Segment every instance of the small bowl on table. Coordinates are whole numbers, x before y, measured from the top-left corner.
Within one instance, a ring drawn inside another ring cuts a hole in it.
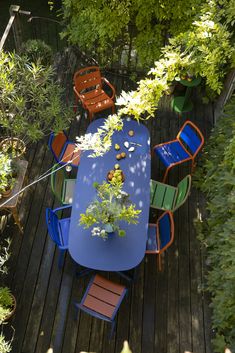
[[[111,170],[107,173],[107,177],[106,178],[109,183],[112,179],[116,177],[115,174],[115,172],[119,171],[118,170],[118,169],[116,170]],[[122,170],[119,175],[118,176],[118,172],[117,175],[116,173],[117,177],[120,175],[121,176],[121,180],[119,179],[120,181],[124,182],[125,180],[125,176]]]

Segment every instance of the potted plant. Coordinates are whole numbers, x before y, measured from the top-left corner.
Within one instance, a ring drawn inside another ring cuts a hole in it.
[[[52,131],[58,132],[67,128],[71,119],[71,112],[62,104],[62,91],[60,86],[55,81],[53,70],[51,66],[43,66],[38,62],[35,63],[29,62],[27,56],[20,56],[14,53],[7,53],[0,51],[0,119],[1,135],[8,138],[8,146],[4,140],[5,146],[1,149],[15,157],[19,152],[12,152],[20,147],[20,143],[18,139],[24,141],[25,145],[31,142],[35,142],[47,135]]]
[[[115,180],[111,180],[109,183],[104,181],[102,184],[95,183],[92,185],[96,188],[97,194],[97,199],[91,202],[87,208],[85,213],[80,215],[80,224],[87,228],[93,226],[91,232],[92,236],[99,236],[105,239],[107,238],[109,233],[116,232],[120,236],[125,236],[125,230],[120,228],[119,223],[121,221],[134,224],[138,223],[138,216],[141,211],[136,209],[134,203],[133,205],[129,199],[129,194],[122,190],[123,185],[122,181]]]
[[[14,313],[16,309],[16,300],[15,298],[8,287],[0,287],[0,324],[4,322],[4,321],[8,321],[12,316]]]
[[[10,157],[6,154],[0,152],[0,196],[4,197],[8,197],[11,193],[12,190],[14,186],[16,174],[16,167],[14,163]]]
[[[1,332],[0,334],[0,352],[3,353],[10,353],[11,351],[11,343],[7,341],[6,340],[3,334]]]

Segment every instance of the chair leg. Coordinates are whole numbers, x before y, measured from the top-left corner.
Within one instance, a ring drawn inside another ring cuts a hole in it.
[[[75,94],[75,103],[73,109],[75,114],[77,112],[78,100],[78,98]]]
[[[80,309],[77,303],[75,301],[74,303],[75,307],[75,311],[74,320],[77,320],[78,318],[78,314]]]
[[[169,170],[173,167],[172,166],[169,166],[168,168],[167,166],[163,179],[163,181],[161,182],[166,183],[166,181],[168,174]]]
[[[113,335],[116,323],[113,319],[112,323],[111,330],[109,337],[109,339],[110,341]]]
[[[160,272],[162,271],[161,256],[161,254],[157,254],[157,265]]]
[[[64,257],[64,253],[65,251],[64,250],[60,250],[59,258],[58,263],[59,270],[60,269],[62,269],[63,265]]]

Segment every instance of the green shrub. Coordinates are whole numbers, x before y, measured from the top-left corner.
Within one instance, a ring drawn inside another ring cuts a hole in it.
[[[7,287],[0,287],[0,324],[3,322],[10,313],[12,309],[13,303],[13,299],[9,288]]]
[[[22,46],[20,51],[21,55],[25,55],[30,63],[39,63],[42,65],[46,66],[51,64],[52,58],[53,53],[51,47],[41,40],[27,40]]]
[[[199,238],[206,249],[207,262],[209,263],[209,270],[207,276],[207,289],[211,292],[212,323],[215,330],[215,337],[213,340],[215,352],[224,352],[225,345],[233,351],[235,350],[235,118],[235,95],[225,107],[224,112],[218,121],[204,150],[204,156],[202,162],[202,166],[198,168],[195,175],[196,179],[196,183],[207,196],[207,208],[208,214],[207,218],[203,219],[200,229]]]
[[[1,332],[0,335],[0,352],[3,353],[10,353],[11,351],[11,345],[9,341],[8,343],[5,339],[4,335]]]

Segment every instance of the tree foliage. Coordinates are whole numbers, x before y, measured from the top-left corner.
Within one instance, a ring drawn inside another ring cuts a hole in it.
[[[212,320],[213,327],[216,333],[214,340],[214,352],[224,352],[225,346],[229,347],[231,351],[235,351],[235,157],[235,125],[234,121],[235,109],[235,95],[230,102],[225,108],[224,112],[213,131],[208,143],[205,149],[201,167],[197,169],[196,176],[197,182],[196,183],[207,196],[207,205],[208,215],[197,228],[199,231],[199,237],[206,250],[207,262],[210,266],[207,278],[207,288],[211,293],[211,306],[213,311]]]
[[[152,65],[159,56],[161,48],[169,37],[182,32],[191,27],[192,22],[199,10],[202,0],[180,0],[176,1],[172,0],[112,0],[108,1],[104,0],[63,0],[63,15],[67,26],[63,33],[72,44],[78,44],[82,49],[99,52],[99,63],[107,63],[114,53],[118,58],[123,48],[131,43],[132,49],[137,51],[137,54],[143,66]]]

